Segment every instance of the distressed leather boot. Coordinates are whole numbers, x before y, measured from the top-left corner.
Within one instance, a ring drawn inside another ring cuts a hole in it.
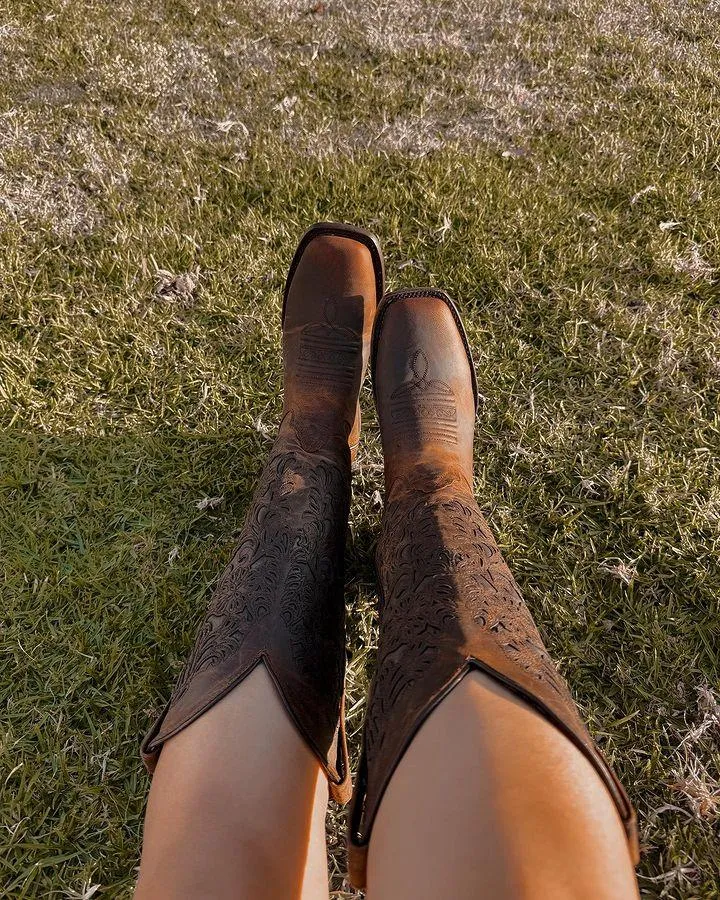
[[[387,295],[381,304],[375,321],[371,365],[385,460],[386,502],[376,560],[380,591],[380,631],[377,666],[366,718],[363,748],[350,818],[349,863],[351,880],[358,888],[364,887],[367,849],[376,813],[395,768],[427,716],[471,669],[480,670],[523,699],[562,732],[587,757],[610,792],[626,830],[634,858],[638,853],[635,814],[626,794],[585,729],[567,687],[547,653],[535,625],[473,495],[473,436],[477,397],[474,368],[463,326],[451,300],[439,290],[410,290]]]
[[[301,240],[286,283],[283,310],[284,406],[280,430],[255,491],[235,553],[218,583],[189,658],[165,710],[143,742],[141,755],[152,773],[164,743],[202,715],[243,680],[259,664],[264,664],[290,717],[318,759],[328,778],[330,796],[341,803],[349,800],[350,782],[343,715],[345,656],[343,561],[350,495],[350,469],[359,434],[358,396],[368,360],[373,319],[383,288],[383,262],[376,238],[354,227],[324,223],[312,227]]]

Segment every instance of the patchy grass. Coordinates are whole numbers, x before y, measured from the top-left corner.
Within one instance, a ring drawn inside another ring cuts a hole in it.
[[[488,0],[484,2],[226,2],[201,7],[177,0],[9,1],[0,20],[0,485],[2,701],[0,881],[8,898],[131,894],[147,781],[138,761],[138,741],[178,674],[212,584],[228,555],[278,420],[280,295],[286,268],[301,230],[319,218],[349,219],[375,229],[386,247],[391,286],[430,282],[450,289],[463,309],[477,362],[481,402],[476,449],[477,491],[540,624],[592,727],[638,805],[645,851],[639,877],[645,897],[708,898],[718,894],[720,630],[720,220],[720,7],[714,2]],[[350,733],[356,754],[375,639],[373,548],[380,514],[381,458],[370,392],[363,393],[365,436],[355,481],[348,563]],[[354,896],[343,885],[342,812],[329,819],[334,897]]]

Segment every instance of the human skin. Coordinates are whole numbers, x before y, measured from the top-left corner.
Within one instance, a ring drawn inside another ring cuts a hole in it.
[[[436,900],[442,896],[462,900],[628,900],[639,896],[624,829],[610,794],[587,759],[555,727],[483,672],[471,672],[443,701],[422,726],[393,775],[374,824],[368,858],[368,900]]]
[[[585,757],[551,724],[484,674],[470,672],[427,719],[393,775],[373,828],[368,861],[368,900],[432,900],[450,895],[455,900],[542,900],[550,896],[559,900],[628,900],[639,896],[624,831],[608,792]],[[195,897],[315,900],[328,897],[325,834],[327,784],[316,759],[294,729],[265,670],[261,666],[223,700],[164,746],[150,791],[139,880],[135,897],[166,900]]]
[[[328,792],[327,782],[317,759],[300,736],[284,708],[265,668],[260,666],[211,709],[164,745],[152,781],[145,823],[140,874],[135,894],[136,900],[162,900],[252,898],[256,900],[317,900],[328,897],[325,821]]]

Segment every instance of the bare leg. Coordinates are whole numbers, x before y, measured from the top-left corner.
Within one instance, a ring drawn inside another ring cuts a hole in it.
[[[233,691],[164,746],[152,782],[146,818],[140,876],[135,896],[139,900],[179,900],[183,898],[251,900],[327,900],[328,890],[325,836],[325,818],[328,784],[316,758],[290,720],[264,667],[260,666]]]
[[[370,844],[368,864],[368,900],[436,900],[441,897],[456,900],[627,900],[638,897],[635,877],[622,824],[608,792],[586,758],[555,727],[487,676],[473,671],[462,681],[427,719],[396,770],[377,814]]]

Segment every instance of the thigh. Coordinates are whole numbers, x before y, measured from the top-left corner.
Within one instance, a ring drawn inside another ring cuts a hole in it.
[[[135,898],[173,898],[280,900],[324,900],[328,897],[325,834],[327,783],[318,763],[290,720],[264,667],[259,667],[234,690],[164,746],[152,782],[145,824],[142,860]]]
[[[555,728],[518,698],[481,673],[469,673],[424,723],[395,772],[379,810],[371,837],[368,862],[368,900],[436,900],[447,897],[456,900],[565,900],[622,900],[637,897],[636,882],[621,822],[607,790],[585,757]]]

